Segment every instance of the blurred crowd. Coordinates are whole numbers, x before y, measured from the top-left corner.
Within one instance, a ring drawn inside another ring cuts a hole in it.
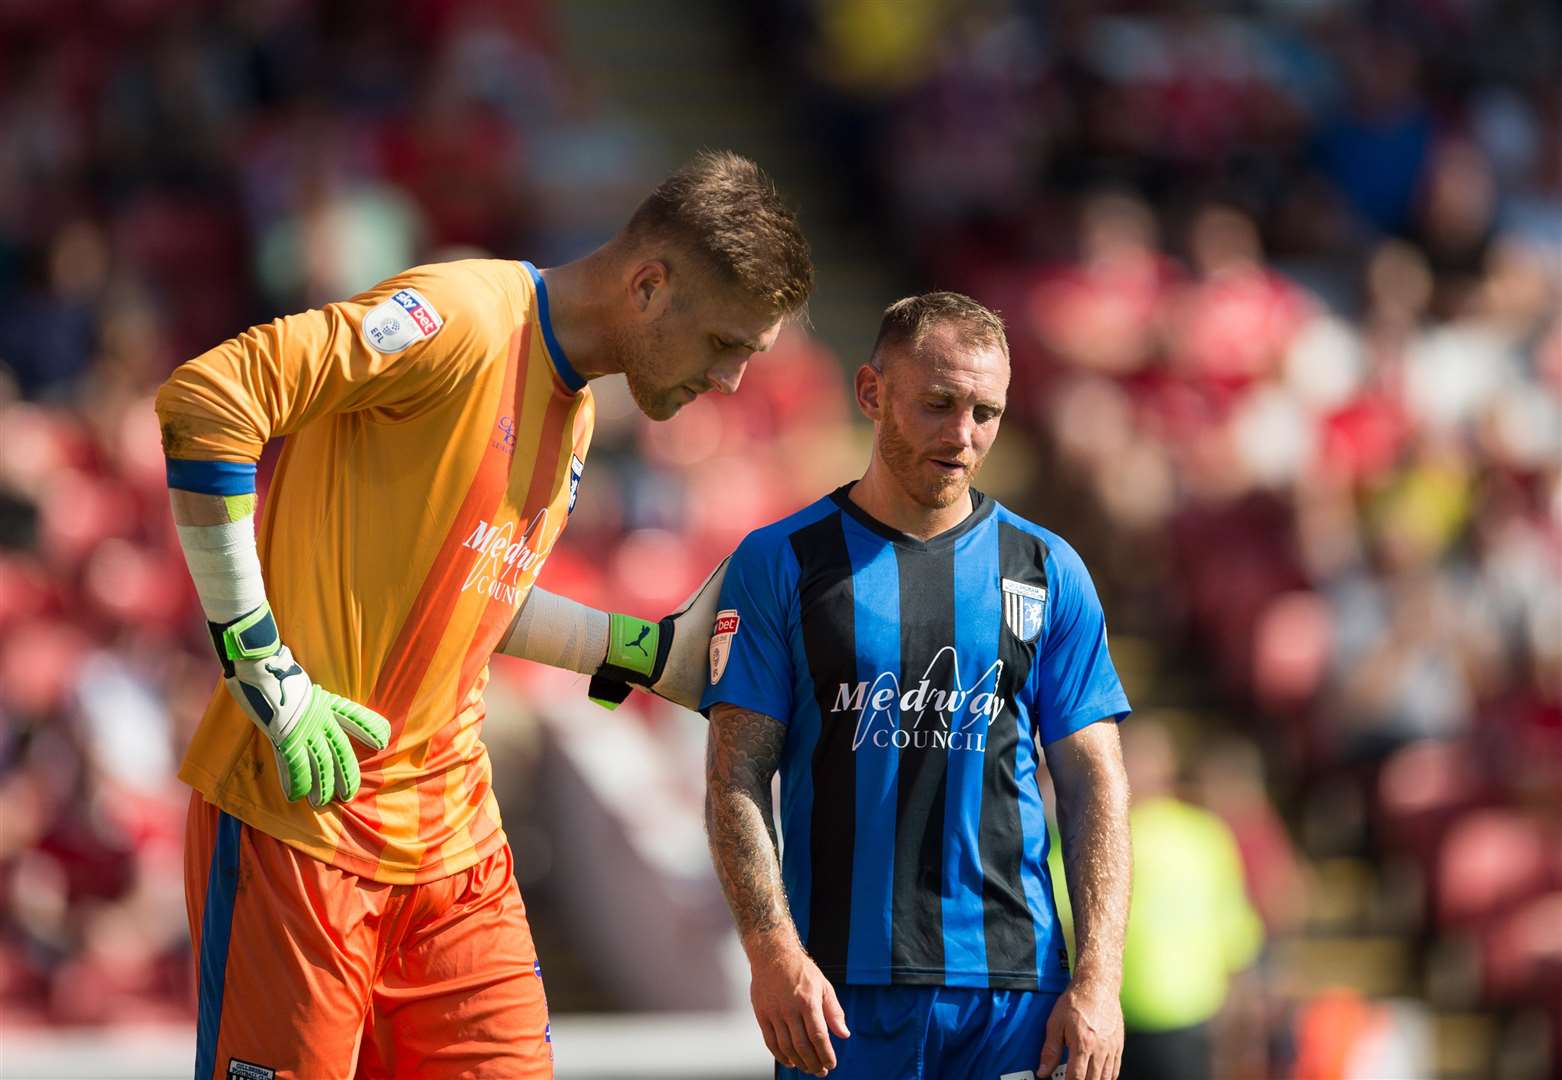
[[[1445,1005],[1503,1008],[1540,1004],[1562,1022],[1562,205],[1562,89],[1555,10],[1539,2],[1056,4],[778,0],[749,7],[763,62],[777,66],[860,207],[928,284],[966,289],[1006,313],[1016,362],[1009,422],[1045,435],[1052,468],[1092,494],[1101,534],[1091,561],[1119,626],[1206,670],[1236,730],[1193,734],[1182,750],[1199,767],[1180,790],[1231,825],[1254,907],[1272,934],[1302,919],[1289,838],[1269,807],[1266,768],[1309,848],[1413,870],[1417,942],[1428,965],[1451,950],[1469,960]],[[110,1022],[187,1016],[192,997],[178,854],[186,794],[173,771],[217,674],[169,521],[152,393],[172,366],[255,322],[353,293],[413,263],[479,252],[556,263],[599,242],[669,162],[557,57],[545,4],[414,0],[393,21],[369,3],[31,2],[0,9],[0,373],[0,1001],[10,1022]],[[859,460],[837,358],[794,329],[730,399],[699,400],[668,426],[643,423],[620,386],[598,383],[598,429],[571,528],[543,574],[548,588],[654,617],[683,597],[744,533],[851,477]],[[1308,1031],[1361,1027],[1364,1005],[1326,999]],[[525,689],[527,668],[501,661],[494,674]],[[1302,1064],[1328,1052],[1302,1038]]]
[[[952,4],[795,1],[768,5],[755,31],[780,41],[847,173],[927,280],[968,290],[1007,313],[1016,362],[1013,412],[1048,434],[1056,464],[1090,492],[1100,516],[1115,623],[1183,643],[1292,792],[1297,823],[1316,855],[1358,855],[1414,884],[1409,923],[1446,1008],[1544,1008],[1562,1051],[1562,67],[1562,24],[1554,6],[1535,3]],[[1197,759],[1212,750],[1210,732],[1187,747]],[[1455,953],[1461,977],[1436,977]],[[1303,1072],[1323,1058],[1303,1047]]]

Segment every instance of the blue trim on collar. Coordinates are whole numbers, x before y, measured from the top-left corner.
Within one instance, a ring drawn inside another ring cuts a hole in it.
[[[536,267],[528,261],[522,259],[521,264],[531,276],[537,294],[541,328],[549,355],[558,376],[572,392],[579,392],[586,384],[586,380],[573,368],[555,335],[551,322],[548,294],[544,278]]]

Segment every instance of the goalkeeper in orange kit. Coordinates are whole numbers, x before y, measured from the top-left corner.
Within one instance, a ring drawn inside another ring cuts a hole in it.
[[[497,650],[646,685],[703,658],[710,622],[677,640],[677,620],[652,623],[593,611],[531,587],[570,516],[595,416],[588,379],[622,371],[640,410],[660,421],[704,391],[735,392],[750,356],[769,347],[813,285],[807,246],[795,218],[754,164],[729,153],[703,154],[660,184],[610,243],[578,261],[546,271],[520,261],[472,260],[414,268],[353,299],[253,328],[177,368],[157,396],[175,520],[223,672],[179,773],[194,788],[186,844],[186,893],[200,981],[196,1077],[552,1076],[541,978],[479,737],[490,656]],[[257,531],[254,466],[267,440],[287,435]]]

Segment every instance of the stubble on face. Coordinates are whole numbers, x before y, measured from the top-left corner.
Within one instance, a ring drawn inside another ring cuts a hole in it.
[[[922,456],[906,437],[900,427],[893,404],[883,412],[878,438],[880,455],[890,474],[907,494],[920,505],[933,509],[945,509],[967,495],[971,478],[980,467],[983,458],[977,458],[969,469],[957,476],[935,473],[926,466]]]
[[[670,420],[683,406],[679,388],[669,388],[664,385],[666,375],[656,366],[665,359],[668,351],[665,328],[661,325],[665,315],[640,330],[633,327],[617,327],[612,334],[612,348],[620,360],[631,397],[642,413],[654,421]]]

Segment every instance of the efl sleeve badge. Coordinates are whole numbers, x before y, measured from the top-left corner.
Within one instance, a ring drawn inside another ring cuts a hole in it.
[[[740,623],[740,615],[736,609],[725,609],[717,612],[710,642],[710,681],[713,686],[721,679],[729,658],[731,645]]]

